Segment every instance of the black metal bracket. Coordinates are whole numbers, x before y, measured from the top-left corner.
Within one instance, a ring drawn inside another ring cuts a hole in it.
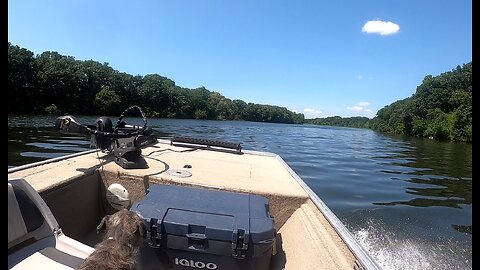
[[[222,141],[206,139],[202,138],[196,138],[180,136],[174,136],[171,140],[171,145],[174,145],[190,147],[207,149],[212,150],[223,151],[231,149],[235,153],[242,154],[241,148],[241,144],[239,143],[226,142]]]

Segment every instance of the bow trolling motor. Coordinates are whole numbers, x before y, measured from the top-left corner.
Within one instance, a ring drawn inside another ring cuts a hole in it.
[[[55,122],[55,127],[62,132],[81,134],[91,134],[90,147],[113,152],[117,164],[123,168],[127,169],[144,168],[148,167],[145,160],[141,155],[141,148],[153,144],[157,142],[156,136],[152,135],[153,130],[147,127],[147,121],[146,116],[140,107],[135,105],[126,109],[121,115],[114,127],[110,118],[104,116],[100,117],[96,120],[95,125],[87,125],[79,123],[74,117],[70,115],[58,117]],[[144,124],[143,126],[128,125],[122,120],[129,111],[136,108],[141,113]]]

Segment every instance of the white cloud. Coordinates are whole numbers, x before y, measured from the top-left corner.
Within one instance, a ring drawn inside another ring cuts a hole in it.
[[[371,110],[365,107],[369,106],[371,104],[368,102],[359,102],[354,106],[349,106],[348,105],[347,110],[351,110],[359,112],[371,112]]]
[[[363,111],[364,108],[361,106],[353,106],[351,107],[347,107],[347,110],[351,110],[358,111],[358,112]]]
[[[355,114],[363,116],[372,117],[373,115],[373,111],[367,106],[370,106],[370,102],[357,102],[356,105],[352,106],[347,106],[346,109],[351,111],[355,111]]]
[[[361,75],[357,75],[356,78],[358,80],[362,80],[363,79],[363,75],[359,74]]]
[[[376,33],[382,35],[389,35],[394,34],[398,32],[400,28],[399,25],[394,23],[390,21],[385,21],[376,20],[372,21],[367,21],[364,25],[362,29],[362,32],[369,33]]]
[[[309,108],[305,108],[304,111],[305,113],[316,114],[321,114],[322,112],[322,111]]]
[[[357,105],[363,107],[369,106],[371,104],[368,102],[358,102]]]
[[[321,117],[322,111],[316,109],[310,108],[307,108],[303,109],[303,111],[306,119],[312,118],[316,118]]]

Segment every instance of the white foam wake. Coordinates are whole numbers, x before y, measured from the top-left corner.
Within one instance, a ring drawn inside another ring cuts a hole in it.
[[[459,250],[458,246],[450,242],[443,244],[422,243],[420,240],[408,239],[398,239],[393,233],[382,231],[377,227],[370,226],[369,228],[359,230],[354,233],[354,236],[359,242],[384,270],[413,270],[446,269],[450,270],[457,269],[472,269],[471,255],[469,259],[465,254],[465,250]]]

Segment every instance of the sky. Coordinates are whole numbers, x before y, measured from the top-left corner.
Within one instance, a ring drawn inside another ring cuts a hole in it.
[[[277,0],[154,0],[150,1],[96,0],[8,0],[8,41],[37,55],[47,51],[55,51],[63,55],[73,56],[78,60],[93,60],[110,65],[113,69],[133,75],[159,74],[173,80],[178,86],[192,88],[203,86],[230,99],[240,99],[247,102],[280,106],[304,114],[306,118],[337,116],[345,117],[362,116],[373,118],[378,110],[396,101],[412,96],[426,75],[436,76],[472,61],[472,0],[345,0],[339,1],[305,0],[299,1]]]

